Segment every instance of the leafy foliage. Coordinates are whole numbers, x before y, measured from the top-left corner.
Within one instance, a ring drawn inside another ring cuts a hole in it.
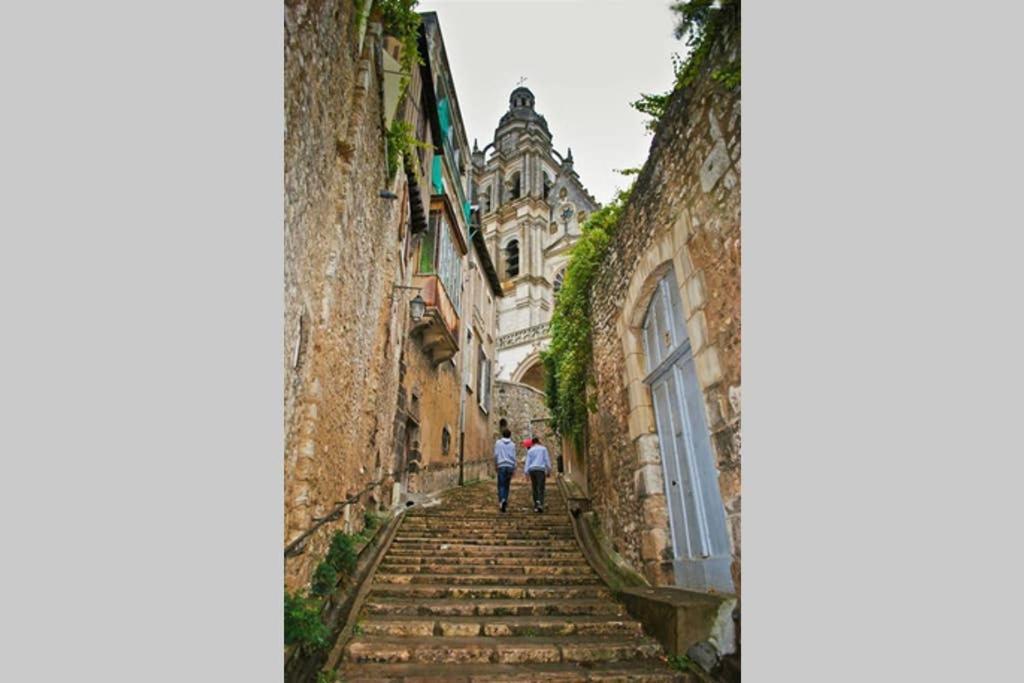
[[[330,671],[320,671],[317,675],[316,683],[338,683],[339,679],[339,674],[335,669]]]
[[[580,447],[589,409],[587,394],[592,359],[590,307],[590,291],[599,266],[603,261],[631,191],[627,190],[619,193],[613,202],[592,214],[582,227],[582,236],[573,247],[551,323],[551,343],[542,356],[546,378],[546,395],[554,429],[561,435],[572,438]]]
[[[364,513],[364,527],[374,532],[381,524],[384,521],[385,517],[374,510],[368,508]]]
[[[317,599],[304,596],[300,591],[294,594],[285,592],[284,601],[284,632],[285,644],[299,643],[303,646],[321,650],[326,646],[330,631],[326,625],[321,621],[320,612],[322,603]]]
[[[412,162],[412,151],[418,147],[429,149],[429,144],[419,140],[414,136],[412,124],[396,116],[386,134],[387,146],[387,167],[389,180],[393,178],[398,169],[400,159],[405,159],[405,168],[410,171],[419,179],[419,165]]]
[[[691,670],[692,664],[692,660],[685,655],[673,655],[668,657],[668,663],[671,668],[681,672],[685,672]]]
[[[339,531],[334,534],[325,560],[334,570],[338,574],[349,574],[355,569],[358,556],[356,550],[356,542],[353,536]]]
[[[418,49],[418,36],[421,18],[414,8],[418,5],[418,0],[377,0],[374,9],[380,11],[384,32],[398,39],[402,45],[402,52],[400,62],[400,66],[404,74],[402,81],[401,92],[405,91],[413,67],[424,63]]]
[[[323,596],[329,595],[337,587],[338,579],[338,573],[329,560],[325,558],[317,567],[314,573],[311,584],[311,591],[314,595]]]
[[[740,10],[740,0],[680,0],[669,7],[677,15],[674,36],[678,39],[685,39],[685,43],[691,50],[685,61],[676,54],[672,55],[674,78],[673,86],[665,93],[641,94],[639,99],[631,103],[632,107],[651,117],[645,124],[648,131],[653,132],[664,113],[670,97],[676,90],[690,86],[704,65],[712,47],[726,30],[735,29],[739,26]],[[738,57],[734,62],[713,72],[712,79],[730,89],[740,85],[740,61]]]

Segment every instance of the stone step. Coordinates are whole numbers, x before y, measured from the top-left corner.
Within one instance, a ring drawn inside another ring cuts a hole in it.
[[[503,663],[510,664],[552,662],[605,662],[655,658],[663,654],[661,646],[650,637],[596,636],[483,637],[401,637],[360,635],[352,638],[345,647],[345,660],[353,662],[380,663],[398,663],[411,662],[437,664],[476,663]]]
[[[538,681],[631,681],[635,683],[657,683],[680,682],[691,680],[672,671],[659,661],[638,660],[627,662],[596,663],[584,665],[577,663],[501,664],[426,665],[422,664],[365,664],[345,663],[339,670],[345,683],[389,682],[394,683],[412,681],[419,683],[480,683],[488,681],[515,681],[519,682]]]
[[[566,519],[545,515],[535,515],[531,517],[510,516],[506,514],[499,514],[495,513],[487,517],[481,517],[473,519],[438,517],[431,519],[406,517],[403,522],[403,528],[443,529],[462,528],[485,528],[497,530],[522,529],[541,530],[559,530],[572,529]]]
[[[567,505],[562,500],[554,500],[546,497],[545,504],[545,509],[543,513],[536,513],[533,508],[532,500],[511,500],[505,513],[500,512],[496,500],[490,501],[483,505],[462,506],[456,511],[444,511],[433,508],[429,510],[423,509],[413,513],[406,513],[411,517],[430,519],[472,519],[517,518],[542,520],[553,519],[563,519]]]
[[[581,598],[586,599],[611,599],[611,593],[603,584],[597,583],[574,586],[519,586],[497,585],[452,585],[444,583],[436,584],[382,584],[376,583],[371,586],[371,595],[378,597],[386,597],[408,599],[503,599],[513,600],[534,599],[540,600]]]
[[[466,556],[459,554],[425,556],[420,553],[411,553],[401,554],[389,553],[386,559],[388,565],[411,565],[416,566],[439,565],[457,565],[478,567],[499,566],[517,566],[534,565],[557,566],[589,566],[585,558],[578,553],[571,553],[569,557],[531,556],[518,557]]]
[[[386,573],[378,571],[374,578],[375,584],[437,584],[444,583],[454,586],[493,584],[510,586],[539,585],[574,585],[599,583],[599,576],[591,571],[585,574],[578,572],[571,575],[528,574],[491,571],[485,573],[449,574]]]
[[[525,548],[503,547],[500,552],[495,552],[493,548],[477,546],[460,546],[456,548],[448,547],[441,549],[440,545],[433,548],[420,548],[393,544],[388,553],[388,557],[412,557],[429,559],[436,558],[500,558],[517,559],[521,558],[554,559],[574,559],[583,558],[582,554],[578,549],[564,550],[548,550],[536,547]]]
[[[472,547],[485,548],[490,552],[503,551],[507,549],[545,549],[565,551],[578,550],[575,539],[523,539],[515,540],[484,538],[437,538],[425,536],[416,536],[397,534],[393,543],[400,548],[413,548],[423,550],[443,550],[451,548]]]
[[[391,636],[424,636],[469,637],[476,636],[497,637],[512,636],[597,635],[643,636],[642,628],[638,622],[629,618],[619,619],[605,615],[521,616],[453,616],[441,617],[414,615],[373,615],[359,621],[361,632],[366,635]]]
[[[627,619],[627,615],[622,605],[607,598],[499,599],[437,599],[415,600],[371,596],[365,604],[364,617],[376,615],[387,617],[402,616],[472,616],[477,617],[500,616],[541,616],[545,617],[574,616],[597,616]]]
[[[417,574],[425,574],[440,575],[444,574],[457,575],[475,574],[487,576],[502,575],[569,576],[577,575],[592,577],[596,575],[586,563],[566,566],[551,565],[541,561],[527,562],[521,560],[515,563],[498,565],[483,565],[468,563],[439,563],[433,562],[416,565],[405,563],[392,563],[389,558],[387,563],[379,566],[377,571],[383,574],[398,574],[402,575]]]
[[[492,539],[510,540],[514,539],[529,540],[559,539],[576,540],[571,530],[551,529],[540,530],[524,529],[495,530],[482,527],[471,527],[448,529],[407,527],[403,525],[396,535],[398,537],[421,537],[433,539],[457,538]]]

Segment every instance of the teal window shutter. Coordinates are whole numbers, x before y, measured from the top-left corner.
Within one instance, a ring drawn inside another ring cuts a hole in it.
[[[438,114],[442,137],[446,139],[448,136],[448,132],[451,126],[449,108],[449,103],[447,98],[442,98],[438,104]]]
[[[440,155],[434,154],[432,161],[432,176],[433,194],[440,194],[443,192],[442,169],[442,160]]]

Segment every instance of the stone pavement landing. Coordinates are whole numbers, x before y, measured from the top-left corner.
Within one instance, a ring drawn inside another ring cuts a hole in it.
[[[487,481],[451,491],[440,505],[408,512],[377,572],[350,641],[346,644],[339,674],[343,681],[523,681],[546,680],[583,681],[682,681],[665,663],[661,645],[643,633],[588,565],[575,540],[560,492],[551,482],[547,488],[547,513],[533,513],[528,483],[519,475],[513,482],[508,514],[497,512],[495,484]]]

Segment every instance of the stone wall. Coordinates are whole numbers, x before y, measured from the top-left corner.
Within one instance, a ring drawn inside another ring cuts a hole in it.
[[[494,409],[491,415],[494,440],[500,436],[500,421],[506,419],[516,445],[521,463],[526,454],[521,445],[524,440],[534,434],[540,437],[549,451],[553,470],[557,472],[557,460],[561,452],[561,442],[553,434],[548,423],[549,414],[543,393],[527,385],[512,382],[496,381],[494,389]]]
[[[740,585],[740,297],[740,87],[729,90],[709,77],[710,72],[738,54],[739,39],[730,35],[713,50],[701,75],[688,89],[674,93],[657,131],[649,155],[625,210],[610,251],[597,276],[592,294],[593,341],[597,410],[589,419],[586,455],[589,492],[607,533],[618,551],[656,584],[672,584],[672,552],[659,450],[649,387],[642,382],[645,372],[640,326],[656,282],[672,269],[678,282],[718,472],[732,550],[732,577],[737,592]]]
[[[285,388],[285,544],[291,542],[343,499],[391,472],[392,436],[397,391],[399,338],[397,307],[390,294],[399,264],[400,203],[383,200],[377,194],[385,182],[386,166],[381,117],[379,31],[370,30],[362,41],[352,1],[285,2],[284,100],[285,268],[284,372]],[[326,552],[331,533],[341,528],[360,529],[365,498],[337,522],[326,524],[307,540],[304,552],[285,561],[286,588],[306,586],[312,570]],[[391,489],[387,485],[373,494],[377,502],[385,500]]]

